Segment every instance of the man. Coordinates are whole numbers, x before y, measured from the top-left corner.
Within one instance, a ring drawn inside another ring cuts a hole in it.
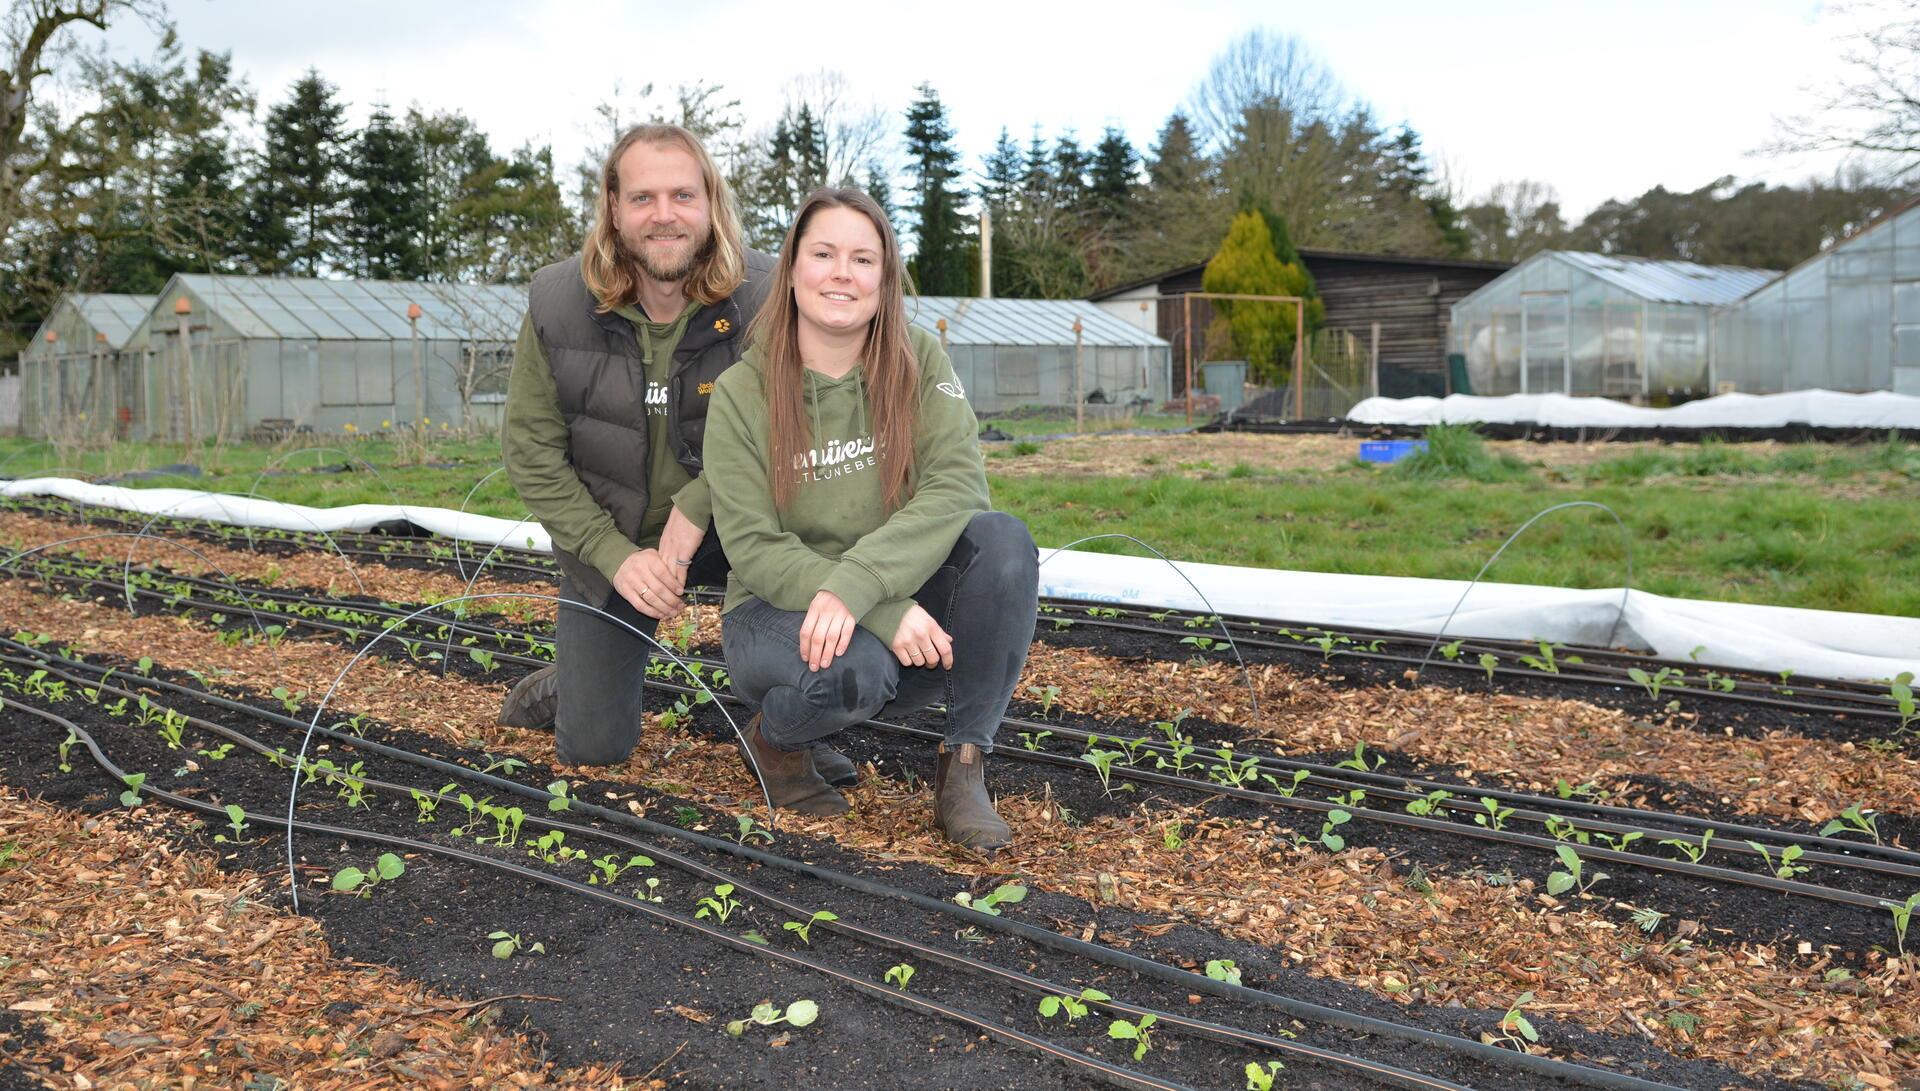
[[[724,583],[727,559],[710,527],[710,507],[699,459],[712,383],[745,349],[745,334],[768,290],[773,259],[744,248],[730,189],[697,137],[677,125],[641,125],[620,136],[602,167],[598,215],[580,256],[543,268],[534,278],[510,377],[503,433],[503,462],[524,504],[550,533],[562,575],[561,598],[594,606],[646,634],[683,611],[687,586]],[[555,728],[557,758],[567,764],[614,764],[624,759],[638,740],[649,645],[623,626],[588,610],[563,606],[558,610],[555,665],[525,677],[510,693],[500,714],[503,725]],[[843,757],[823,748],[815,751],[815,766],[834,783],[853,783],[854,767]]]

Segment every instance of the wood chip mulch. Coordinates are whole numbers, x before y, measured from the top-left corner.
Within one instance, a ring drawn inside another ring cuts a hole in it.
[[[490,998],[468,1004],[439,996],[386,968],[333,958],[317,921],[280,912],[256,900],[268,882],[256,874],[223,871],[205,854],[175,850],[155,826],[178,818],[147,810],[89,818],[0,788],[0,1005],[21,1048],[0,1059],[0,1078],[11,1068],[60,1089],[284,1087],[322,1089],[665,1086],[600,1067],[558,1072],[540,1060],[525,1038],[490,1026]]]
[[[1047,799],[1005,798],[1000,803],[1019,843],[989,864],[944,843],[932,829],[928,789],[880,779],[869,772],[849,817],[832,822],[782,815],[780,825],[881,859],[921,861],[982,879],[1018,869],[1048,887],[1203,925],[1273,946],[1304,968],[1398,998],[1504,1007],[1521,990],[1536,992],[1535,1009],[1599,1029],[1627,1030],[1752,1073],[1873,1081],[1920,1076],[1920,1058],[1895,1044],[1920,1039],[1920,989],[1890,969],[1835,986],[1825,980],[1826,953],[1712,944],[1700,929],[1681,944],[1623,957],[1643,941],[1600,913],[1550,899],[1526,880],[1498,888],[1460,877],[1426,877],[1424,893],[1400,880],[1375,850],[1357,847],[1337,856],[1297,851],[1272,829],[1204,820],[1184,809],[1070,826]],[[324,688],[350,656],[335,644],[289,640],[275,653],[263,645],[223,648],[207,643],[202,628],[180,618],[132,618],[106,605],[58,601],[17,586],[0,585],[0,610],[19,624],[97,650],[199,668],[234,686]],[[335,700],[342,713],[360,711],[458,743],[553,764],[552,735],[494,726],[501,690],[382,660],[363,660]],[[619,767],[558,769],[559,773],[643,785],[733,810],[757,794],[730,744],[662,729],[653,717],[634,754]],[[1230,720],[1240,718],[1230,668],[1127,663],[1104,669],[1097,656],[1047,649],[1080,661],[1040,659],[1035,678],[1074,668],[1077,687],[1106,689],[1106,699],[1200,708]],[[1263,676],[1263,704],[1278,721],[1304,725],[1283,744],[1290,750],[1349,744],[1369,727],[1385,745],[1405,709],[1346,703],[1354,694],[1275,673]],[[1507,740],[1528,707],[1557,703],[1517,699],[1461,739],[1516,765]],[[1437,721],[1456,699],[1464,716],[1487,700],[1436,689],[1396,695]],[[1184,823],[1187,849],[1166,852],[1161,840],[1168,822]],[[1573,702],[1557,702],[1583,717],[1615,715]]]
[[[1207,718],[1246,726],[1272,739],[1279,754],[1351,749],[1358,741],[1375,750],[1390,749],[1440,767],[1455,765],[1537,792],[1552,792],[1557,778],[1576,785],[1591,781],[1625,799],[1644,802],[1644,790],[1626,778],[1647,774],[1710,793],[1740,813],[1823,823],[1854,803],[1887,813],[1920,813],[1920,760],[1903,751],[1882,754],[1848,743],[1774,732],[1759,738],[1712,736],[1677,722],[1643,726],[1624,712],[1576,701],[1472,693],[1436,686],[1415,689],[1343,688],[1269,664],[1254,675],[1261,715],[1251,716],[1245,677],[1232,663],[1215,659],[1204,664],[1127,660],[1035,643],[1022,685],[1059,686],[1058,706],[1090,715],[1164,720],[1186,707]]]

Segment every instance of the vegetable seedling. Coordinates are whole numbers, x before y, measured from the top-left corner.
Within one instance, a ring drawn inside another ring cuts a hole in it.
[[[331,889],[336,892],[356,894],[361,897],[370,897],[374,887],[382,882],[391,881],[405,873],[405,864],[394,852],[382,853],[377,859],[371,871],[363,871],[356,867],[348,866],[335,873],[331,881]]]
[[[589,885],[611,885],[628,870],[638,867],[651,867],[656,865],[652,859],[644,855],[634,855],[622,864],[612,852],[592,861],[592,865],[598,872],[588,877]]]
[[[1157,1016],[1150,1014],[1143,1014],[1136,1023],[1123,1020],[1114,1020],[1109,1024],[1108,1036],[1114,1040],[1134,1040],[1133,1060],[1141,1061],[1151,1048],[1151,1038],[1150,1029],[1157,1021]]]
[[[1337,853],[1343,850],[1346,844],[1344,837],[1334,832],[1335,828],[1350,821],[1352,816],[1349,812],[1336,808],[1327,813],[1318,841],[1331,852]]]
[[[784,1022],[795,1028],[806,1027],[818,1019],[818,1005],[810,999],[796,999],[784,1011],[776,1008],[770,1003],[762,1003],[756,1006],[746,1019],[731,1021],[726,1028],[728,1034],[738,1037],[751,1025],[772,1026]]]
[[[247,826],[245,811],[237,805],[227,803],[223,809],[229,820],[228,826],[233,832],[231,839],[224,834],[215,836],[216,843],[239,843]]]
[[[886,971],[884,979],[887,983],[892,984],[902,991],[906,991],[909,982],[916,972],[914,967],[909,964],[901,963],[890,968]]]
[[[1920,907],[1920,893],[1914,893],[1903,904],[1885,900],[1880,903],[1892,914],[1896,937],[1896,944],[1899,957],[1904,961],[1904,940],[1910,924],[1911,917],[1915,909]]]
[[[1557,846],[1555,851],[1565,869],[1553,871],[1548,877],[1547,888],[1549,894],[1557,896],[1573,889],[1584,895],[1598,882],[1609,877],[1605,872],[1593,871],[1590,877],[1585,874],[1582,860],[1571,847],[1563,844]]]
[[[560,779],[547,784],[547,791],[553,796],[548,801],[547,806],[549,811],[558,812],[566,811],[571,807],[572,799],[568,793],[568,781]]]
[[[838,916],[830,911],[823,910],[814,912],[807,922],[789,921],[783,924],[784,929],[793,932],[799,936],[804,943],[810,945],[810,931],[812,926],[823,921],[836,921]]]
[[[711,915],[721,923],[726,923],[732,913],[739,908],[741,903],[730,896],[736,888],[731,884],[720,884],[713,887],[714,895],[702,898],[696,903],[699,907],[696,913],[696,919],[702,919]]]
[[[1863,811],[1861,805],[1857,803],[1843,810],[1840,815],[1826,823],[1820,830],[1820,836],[1829,837],[1842,832],[1854,832],[1869,835],[1875,844],[1881,844],[1881,838],[1877,828],[1877,819],[1872,811]]]
[[[1506,821],[1513,813],[1513,808],[1503,806],[1494,797],[1481,797],[1480,802],[1485,809],[1485,813],[1476,813],[1474,817],[1475,823],[1496,831],[1504,831]]]
[[[738,843],[744,844],[751,840],[757,840],[770,844],[774,841],[773,834],[763,826],[750,814],[735,815],[737,828],[735,838]]]
[[[1539,1035],[1529,1020],[1521,1014],[1521,1009],[1534,999],[1534,994],[1529,991],[1521,994],[1503,1015],[1496,1027],[1500,1033],[1493,1041],[1503,1043],[1520,1052],[1528,1052],[1526,1045],[1539,1042]]]
[[[1376,769],[1385,762],[1385,758],[1375,757],[1369,762],[1364,742],[1357,741],[1354,748],[1353,757],[1336,763],[1335,768],[1345,768],[1363,772],[1370,772]]]
[[[123,779],[126,789],[119,797],[119,801],[124,805],[130,807],[138,806],[141,801],[139,793],[147,775],[143,773],[128,774]]]
[[[542,955],[546,953],[543,943],[539,942],[528,944],[524,943],[520,934],[503,931],[492,932],[487,938],[494,941],[491,951],[493,957],[500,960],[510,960],[515,954],[524,953],[531,955]]]
[[[1488,684],[1491,686],[1494,680],[1494,673],[1499,659],[1491,653],[1482,653],[1478,658],[1478,664],[1484,671],[1487,677]]]
[[[1051,711],[1061,695],[1062,689],[1056,685],[1048,685],[1043,687],[1037,686],[1027,686],[1027,692],[1034,697],[1040,706],[1040,714],[1042,719],[1050,718]]]
[[[1024,885],[1016,883],[1004,883],[989,893],[976,899],[968,892],[963,891],[953,896],[956,903],[989,915],[1001,916],[998,906],[1005,904],[1015,904],[1023,901],[1029,892]]]
[[[1705,856],[1714,834],[1712,828],[1703,832],[1697,844],[1688,840],[1676,838],[1662,840],[1660,844],[1674,848],[1684,856],[1691,863],[1697,863]]]
[[[1047,730],[1043,730],[1036,732],[1019,732],[1024,748],[1030,751],[1037,751],[1042,749],[1042,744],[1046,738],[1050,737],[1053,733]]]
[[[1804,849],[1798,845],[1785,846],[1781,850],[1777,860],[1766,847],[1755,841],[1750,840],[1745,843],[1756,850],[1762,857],[1767,869],[1778,878],[1791,881],[1795,876],[1809,872],[1810,868],[1796,865],[1795,861],[1803,855]]]
[[[1277,1074],[1286,1067],[1280,1061],[1268,1061],[1264,1067],[1259,1062],[1247,1062],[1244,1071],[1247,1079],[1246,1091],[1270,1091],[1274,1088]]]
[[[78,733],[74,730],[70,729],[65,739],[58,745],[59,771],[63,773],[72,773],[72,767],[69,760],[69,754],[71,747],[79,741]]]
[[[1208,961],[1205,965],[1205,972],[1207,977],[1213,980],[1237,986],[1242,983],[1241,971],[1232,959],[1217,959]]]
[[[1452,793],[1442,789],[1436,789],[1424,797],[1406,803],[1405,810],[1412,815],[1425,817],[1433,815],[1441,808],[1444,801],[1452,797]]]
[[[1658,701],[1661,690],[1671,681],[1680,677],[1680,673],[1669,667],[1662,667],[1657,673],[1651,674],[1638,667],[1628,668],[1628,677],[1644,688],[1651,699]]]
[[[1088,1013],[1088,1002],[1105,1002],[1112,998],[1098,989],[1086,988],[1077,997],[1068,995],[1052,995],[1044,997],[1038,1003],[1038,1014],[1043,1019],[1049,1019],[1065,1013],[1069,1024]]]
[[[1101,781],[1105,794],[1111,797],[1115,790],[1111,784],[1112,767],[1115,762],[1125,756],[1123,752],[1098,749],[1093,749],[1082,755],[1082,759],[1094,767]],[[1123,788],[1131,788],[1131,785],[1123,785]]]

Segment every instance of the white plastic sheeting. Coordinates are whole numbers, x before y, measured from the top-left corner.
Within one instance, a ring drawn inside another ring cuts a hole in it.
[[[1581,590],[1485,582],[1474,588],[1446,631],[1452,635],[1604,645],[1612,642],[1650,649],[1659,656],[1717,666],[1862,679],[1888,678],[1920,667],[1920,619],[1669,598],[1635,591],[1628,594],[1623,618],[1621,589]],[[1468,585],[1460,581],[1300,572],[1180,562],[1176,566],[1153,558],[1043,549],[1039,591],[1046,596],[1134,606],[1216,612],[1316,624],[1430,633],[1438,630]],[[400,519],[440,535],[488,545],[551,551],[550,537],[536,524],[420,506],[357,505],[327,509],[182,489],[133,489],[54,478],[0,482],[0,496],[51,495],[79,503],[166,516],[298,531],[361,531]]]
[[[1495,397],[1460,395],[1396,399],[1376,397],[1363,400],[1349,412],[1346,419],[1361,424],[1422,425],[1445,423],[1531,424],[1576,428],[1772,428],[1806,426],[1848,429],[1920,429],[1920,397],[1883,391],[1858,394],[1821,390],[1807,390],[1765,395],[1729,393],[1668,408],[1643,407],[1600,397],[1573,397],[1561,394],[1518,394]]]

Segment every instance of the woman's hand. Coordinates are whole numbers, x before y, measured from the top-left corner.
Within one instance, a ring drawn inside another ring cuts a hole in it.
[[[951,670],[953,663],[951,638],[923,607],[916,602],[904,616],[890,647],[903,666],[931,668],[935,665]]]
[[[809,607],[799,633],[799,653],[813,671],[824,669],[838,656],[845,653],[857,626],[857,621],[839,597],[823,589],[817,593]]]

